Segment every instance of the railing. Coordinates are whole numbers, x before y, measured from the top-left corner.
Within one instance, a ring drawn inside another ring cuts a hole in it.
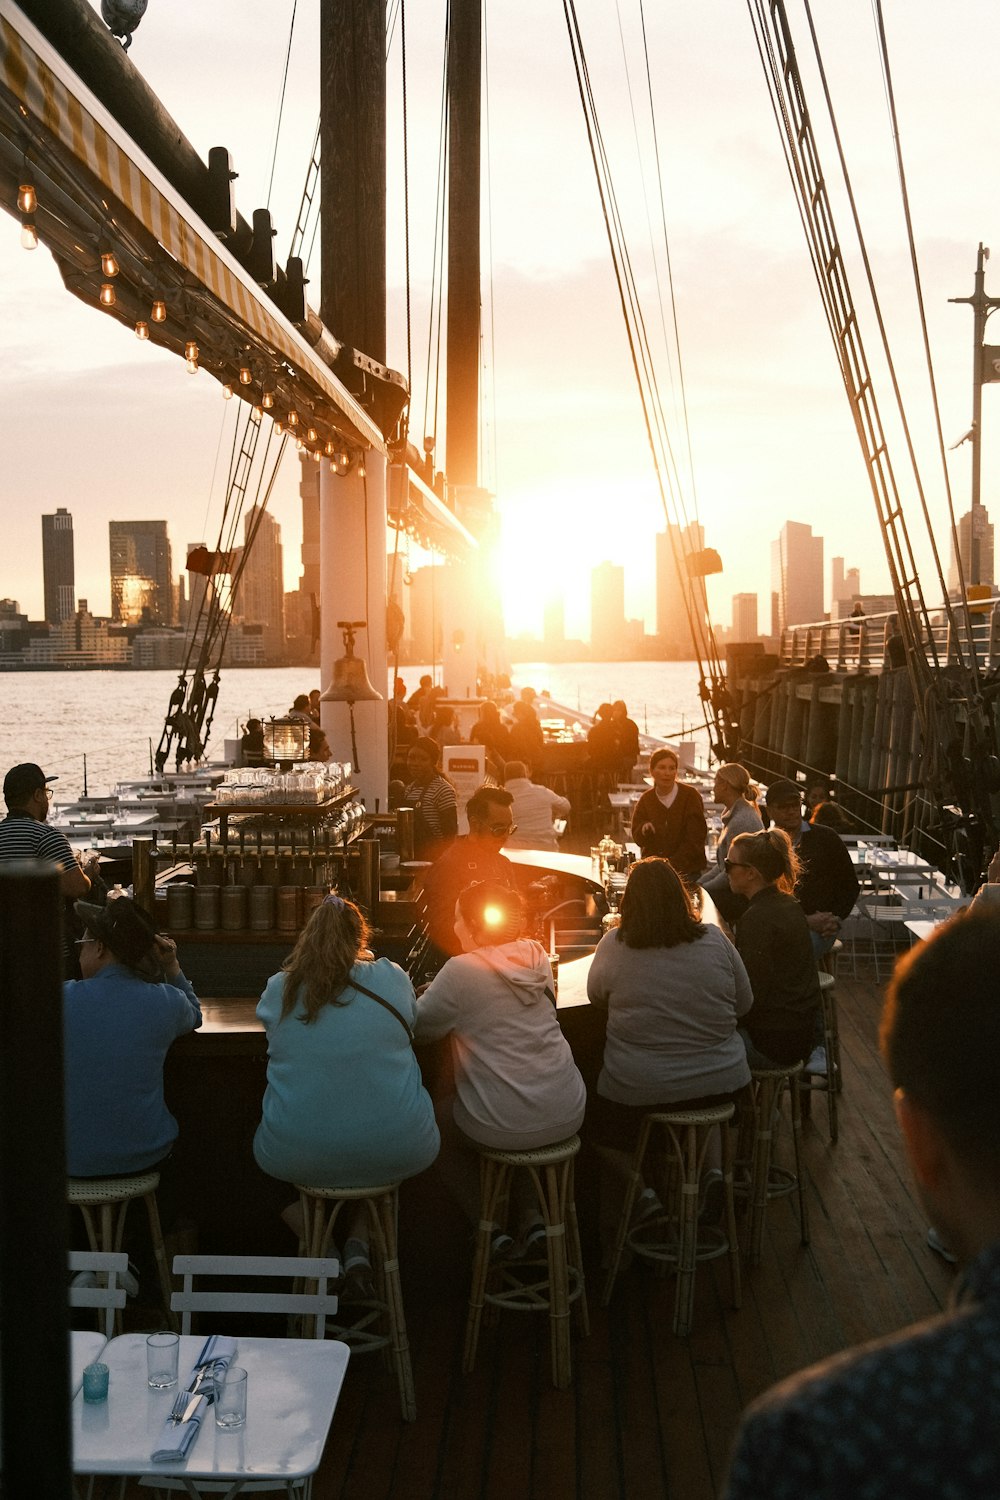
[[[807,623],[788,627],[782,632],[779,651],[780,664],[784,667],[803,667],[818,656],[824,658],[832,670],[880,670],[887,665],[888,641],[896,632],[896,616],[893,611],[865,616],[850,616],[842,620]],[[971,643],[980,669],[988,670],[1000,665],[1000,594],[970,603]],[[945,666],[970,657],[968,632],[963,614],[955,615],[955,629],[944,610],[930,612],[931,632],[939,663]],[[933,657],[927,641],[924,647],[929,660]]]

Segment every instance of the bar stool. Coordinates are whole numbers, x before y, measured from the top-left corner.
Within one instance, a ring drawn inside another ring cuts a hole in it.
[[[800,1239],[803,1245],[809,1245],[808,1213],[804,1190],[804,1172],[801,1150],[801,1108],[800,1085],[803,1065],[801,1061],[782,1068],[751,1069],[751,1081],[755,1104],[754,1129],[749,1184],[749,1208],[746,1253],[750,1264],[759,1264],[761,1260],[766,1209],[769,1200],[797,1191],[799,1205]],[[774,1138],[781,1113],[781,1103],[786,1092],[790,1095],[795,1172],[772,1164]]]
[[[416,1413],[414,1387],[400,1281],[397,1236],[399,1182],[352,1188],[306,1186],[297,1184],[303,1216],[302,1254],[312,1258],[326,1258],[337,1220],[345,1205],[364,1204],[369,1225],[372,1262],[377,1281],[377,1295],[355,1304],[364,1310],[355,1324],[327,1323],[331,1335],[345,1341],[356,1354],[384,1350],[397,1379],[402,1416],[405,1421],[415,1421]]]
[[[696,1263],[728,1254],[733,1308],[741,1306],[740,1254],[736,1227],[733,1179],[733,1144],[729,1124],[735,1113],[733,1104],[703,1110],[652,1111],[643,1118],[629,1174],[629,1181],[613,1255],[604,1286],[603,1304],[609,1304],[625,1246],[642,1259],[674,1267],[677,1273],[673,1329],[678,1336],[688,1336],[692,1327]],[[662,1130],[661,1148],[667,1171],[662,1175],[672,1183],[673,1209],[635,1226],[630,1222],[643,1179],[644,1160],[655,1134]],[[721,1130],[725,1219],[725,1232],[702,1228],[699,1243],[699,1204],[700,1180],[712,1126]]]
[[[823,1041],[827,1062],[827,1074],[804,1074],[802,1088],[823,1092],[827,1095],[828,1119],[831,1142],[836,1143],[839,1135],[838,1120],[838,1095],[842,1089],[842,1079],[838,1014],[835,976],[831,971],[821,969],[818,974],[821,994]]]
[[[560,1142],[531,1150],[507,1151],[480,1146],[480,1214],[467,1319],[463,1371],[470,1374],[474,1366],[484,1306],[518,1311],[549,1312],[552,1378],[554,1386],[566,1389],[573,1378],[569,1321],[571,1305],[575,1303],[582,1332],[589,1334],[589,1318],[574,1192],[574,1159],[581,1147],[578,1135]],[[491,1264],[492,1238],[496,1223],[505,1219],[513,1173],[518,1170],[529,1173],[545,1229],[546,1259]]]
[[[176,1319],[171,1309],[172,1286],[159,1215],[156,1193],[160,1180],[159,1172],[153,1171],[129,1177],[111,1178],[68,1178],[67,1183],[67,1202],[80,1208],[92,1252],[116,1253],[121,1251],[126,1216],[130,1203],[139,1198],[145,1203],[166,1322],[171,1329],[176,1329]],[[95,1219],[94,1209],[100,1209]],[[115,1320],[120,1324],[120,1313]]]

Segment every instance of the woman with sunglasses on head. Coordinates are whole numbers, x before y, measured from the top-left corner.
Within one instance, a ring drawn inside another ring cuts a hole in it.
[[[431,1104],[411,1045],[415,1003],[413,987],[403,970],[387,959],[374,959],[369,949],[370,929],[357,905],[332,894],[314,910],[281,971],[269,980],[256,1010],[266,1029],[268,1045],[267,1085],[253,1147],[258,1166],[275,1179],[310,1186],[359,1187],[411,1177],[427,1168],[437,1156],[439,1140]],[[348,1224],[343,1263],[345,1275],[361,1289],[370,1279],[367,1227],[362,1207]]]
[[[733,840],[725,865],[732,891],[747,900],[748,906],[735,925],[735,944],[745,965],[753,991],[753,1005],[739,1028],[751,1067],[783,1066],[806,1059],[813,1048],[817,1015],[821,1006],[818,972],[806,916],[792,893],[800,866],[787,834],[774,827],[755,834],[742,834]]]
[[[442,1136],[440,1165],[444,1179],[473,1224],[479,1216],[477,1145],[512,1150],[526,1150],[552,1144],[573,1135],[582,1124],[587,1092],[555,1013],[551,966],[540,942],[522,936],[524,909],[520,894],[495,881],[483,881],[460,892],[455,909],[455,933],[464,951],[448,960],[418,1000],[415,1032],[419,1043],[451,1036],[456,1093],[437,1107]],[[515,1207],[521,1247],[530,1250],[544,1232],[534,1204],[522,1199]],[[512,1251],[514,1237],[498,1224],[493,1232],[496,1255]]]
[[[763,821],[757,806],[757,792],[745,767],[737,763],[725,763],[716,770],[713,789],[713,800],[723,806],[722,820],[723,830],[716,851],[716,867],[701,878],[700,885],[710,896],[721,914],[729,924],[733,924],[747,904],[732,892],[725,869],[725,861],[733,839],[743,833],[754,833],[763,830]]]

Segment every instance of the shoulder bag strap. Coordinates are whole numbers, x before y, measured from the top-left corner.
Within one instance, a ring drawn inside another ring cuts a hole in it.
[[[399,1011],[389,1002],[372,990],[349,978],[347,985],[366,995],[392,1014],[403,1028],[412,1046],[414,1039],[413,1032],[409,1024]]]

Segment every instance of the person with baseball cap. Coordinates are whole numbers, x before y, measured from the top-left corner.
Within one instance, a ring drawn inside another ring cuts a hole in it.
[[[3,794],[8,810],[7,815],[0,823],[0,861],[39,859],[51,861],[60,866],[60,893],[70,901],[88,895],[92,881],[80,866],[65,836],[47,824],[51,794],[48,784],[58,778],[46,775],[36,763],[20,763],[8,770],[4,779]],[[64,936],[64,974],[70,977],[75,971],[75,957],[68,929]]]

